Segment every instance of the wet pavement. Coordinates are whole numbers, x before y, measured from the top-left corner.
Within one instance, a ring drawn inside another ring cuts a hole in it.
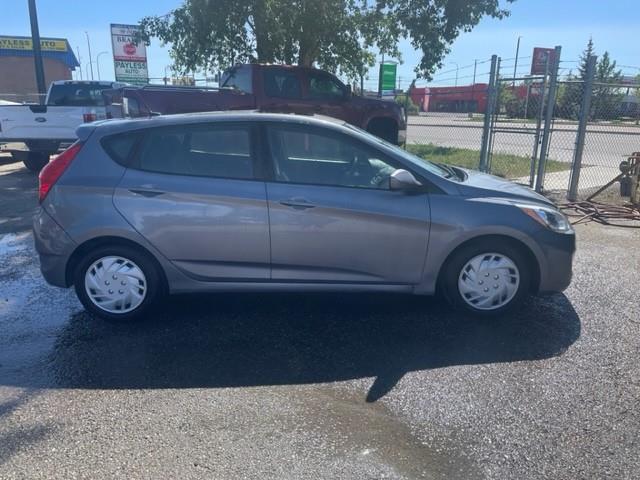
[[[640,468],[640,366],[640,301],[637,293],[640,268],[640,231],[580,226],[574,283],[565,294],[532,299],[521,313],[499,321],[478,321],[455,314],[437,300],[391,295],[198,295],[171,298],[155,316],[137,325],[113,325],[96,320],[85,314],[72,291],[48,287],[40,277],[30,234],[19,228],[0,235],[0,479],[9,478],[472,478],[636,478]]]

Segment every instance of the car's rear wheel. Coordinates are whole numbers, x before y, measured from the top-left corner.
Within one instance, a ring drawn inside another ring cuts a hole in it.
[[[530,290],[532,272],[528,266],[527,259],[520,248],[508,242],[481,241],[463,247],[452,255],[445,267],[442,284],[445,296],[454,307],[482,316],[495,316],[511,311],[520,306]]]
[[[153,309],[162,293],[162,278],[155,263],[148,255],[128,246],[100,247],[86,255],[79,263],[74,276],[74,285],[78,297],[87,311],[103,319],[123,322],[141,319]]]
[[[48,153],[40,152],[28,152],[23,160],[24,165],[32,172],[38,172],[48,164],[50,155]]]

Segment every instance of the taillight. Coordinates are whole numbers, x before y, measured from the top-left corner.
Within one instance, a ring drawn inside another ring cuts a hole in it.
[[[85,123],[89,123],[97,120],[97,115],[94,113],[84,113],[83,116],[83,122]]]
[[[63,152],[47,164],[41,171],[39,175],[39,202],[41,203],[75,157],[82,147],[82,143],[78,141],[73,144]]]

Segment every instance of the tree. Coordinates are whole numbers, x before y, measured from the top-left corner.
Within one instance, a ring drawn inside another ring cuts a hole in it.
[[[390,57],[401,58],[398,46],[399,38],[409,38],[413,47],[422,51],[422,58],[415,70],[418,77],[429,78],[437,68],[442,67],[442,59],[450,50],[450,46],[460,33],[471,31],[484,16],[502,19],[510,12],[500,6],[500,0],[284,0],[185,0],[182,5],[166,15],[146,17],[141,20],[141,38],[147,42],[154,36],[170,46],[175,68],[183,72],[200,69],[211,70],[223,68],[239,62],[287,63],[308,66],[317,65],[328,70],[341,73],[355,79],[375,63],[375,50]],[[516,0],[501,0],[507,4]]]
[[[580,63],[578,69],[578,75],[573,75],[571,71],[567,78],[566,86],[558,96],[557,103],[557,109],[558,115],[565,118],[578,119],[584,93],[584,87],[587,76],[588,59],[595,54],[593,39],[590,37],[586,47],[580,57]]]
[[[619,114],[620,105],[623,97],[619,87],[613,85],[621,83],[623,76],[621,70],[617,69],[616,61],[611,60],[608,52],[606,50],[602,57],[598,62],[595,73],[591,114],[593,119],[609,119],[616,118]]]

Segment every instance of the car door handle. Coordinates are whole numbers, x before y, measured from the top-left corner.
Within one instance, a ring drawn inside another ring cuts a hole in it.
[[[305,210],[304,209],[314,208],[315,206],[306,200],[298,198],[293,198],[291,199],[283,200],[279,202],[281,205],[297,209]]]
[[[165,192],[157,190],[141,189],[129,189],[130,192],[136,194],[144,196],[149,198],[158,196],[164,194]]]

